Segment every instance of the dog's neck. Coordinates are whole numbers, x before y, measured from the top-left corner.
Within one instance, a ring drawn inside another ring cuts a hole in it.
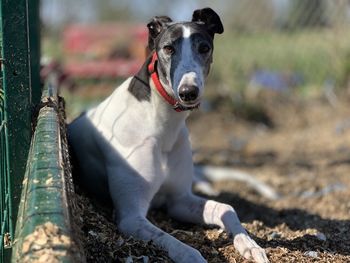
[[[186,126],[185,122],[191,111],[184,111],[178,112],[174,110],[170,104],[166,101],[164,99],[156,90],[153,81],[150,79],[151,98],[149,103],[150,107],[149,113],[152,114],[151,119],[152,125],[156,135],[159,139],[159,144],[163,152],[169,152],[173,147],[179,136]]]

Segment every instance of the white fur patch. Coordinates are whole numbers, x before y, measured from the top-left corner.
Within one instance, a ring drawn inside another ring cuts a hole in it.
[[[189,27],[183,26],[183,38],[189,38],[191,34],[191,31]]]

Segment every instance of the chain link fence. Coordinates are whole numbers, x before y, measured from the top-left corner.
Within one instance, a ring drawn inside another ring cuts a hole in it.
[[[11,215],[11,198],[10,186],[9,157],[8,136],[8,132],[6,123],[7,119],[5,105],[5,94],[3,84],[3,79],[2,70],[1,68],[0,77],[0,262],[2,262],[7,255],[5,249],[10,247],[11,242],[12,222],[10,217]],[[0,36],[0,51],[2,48],[2,39]]]
[[[10,235],[11,229],[10,208],[10,191],[9,168],[8,147],[7,136],[7,132],[5,110],[5,99],[4,92],[0,84],[0,157],[0,191],[1,189],[0,198],[0,225],[1,229],[0,234],[0,261],[5,257],[5,253],[4,248],[8,248],[10,245]]]

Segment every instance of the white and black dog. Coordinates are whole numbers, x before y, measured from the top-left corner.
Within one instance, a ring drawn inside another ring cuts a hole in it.
[[[192,22],[174,22],[166,16],[154,17],[147,26],[149,30],[149,44],[150,55],[141,69],[135,76],[128,79],[100,104],[82,115],[70,124],[68,130],[70,144],[80,166],[78,177],[81,184],[90,194],[103,202],[112,201],[115,211],[115,218],[119,230],[126,235],[131,235],[139,239],[152,241],[161,248],[167,251],[173,261],[186,263],[207,262],[197,250],[181,242],[148,221],[145,216],[151,206],[160,204],[166,207],[169,216],[182,221],[203,224],[216,225],[226,230],[233,238],[234,247],[246,258],[252,259],[259,263],[268,262],[265,251],[252,240],[242,226],[234,209],[229,205],[199,197],[192,193],[193,167],[191,147],[185,121],[192,109],[198,107],[212,59],[214,33],[223,34],[223,26],[218,15],[210,7],[194,11]]]

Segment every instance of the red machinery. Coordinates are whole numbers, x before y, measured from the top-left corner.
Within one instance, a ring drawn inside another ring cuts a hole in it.
[[[147,42],[147,31],[145,26],[125,24],[101,24],[97,25],[70,25],[64,30],[63,39],[63,50],[65,58],[64,67],[64,72],[74,78],[106,78],[125,77],[135,74],[140,67],[145,58]]]

